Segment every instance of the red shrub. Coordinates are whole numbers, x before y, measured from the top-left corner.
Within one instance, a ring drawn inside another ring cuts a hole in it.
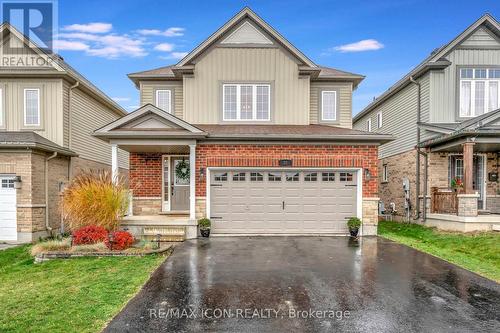
[[[123,250],[128,248],[133,244],[134,240],[133,236],[128,232],[126,231],[117,231],[110,233],[110,235],[113,239],[113,243],[111,245],[108,238],[105,239],[105,243],[108,248],[114,250]]]
[[[105,241],[108,237],[108,231],[104,228],[100,226],[90,225],[91,226],[86,226],[76,230],[73,234],[73,244],[76,245],[93,244]]]

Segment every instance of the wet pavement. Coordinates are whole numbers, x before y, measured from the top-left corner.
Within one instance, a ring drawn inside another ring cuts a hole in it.
[[[380,238],[366,238],[358,243],[342,237],[216,237],[187,241],[176,247],[173,254],[153,275],[143,289],[107,327],[105,332],[357,332],[500,332],[500,285],[434,257]]]

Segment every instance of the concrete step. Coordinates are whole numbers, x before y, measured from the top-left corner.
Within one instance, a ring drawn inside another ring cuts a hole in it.
[[[149,226],[143,228],[142,238],[148,240],[158,240],[159,237],[161,241],[177,242],[186,240],[186,231],[185,227],[181,226]]]

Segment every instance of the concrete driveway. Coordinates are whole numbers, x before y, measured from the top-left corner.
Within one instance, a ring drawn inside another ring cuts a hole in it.
[[[105,332],[201,332],[330,332],[334,331],[361,332],[500,332],[500,285],[431,256],[380,238],[366,238],[358,243],[342,237],[221,237],[188,241],[176,247],[174,253],[153,275],[144,288],[108,326]]]

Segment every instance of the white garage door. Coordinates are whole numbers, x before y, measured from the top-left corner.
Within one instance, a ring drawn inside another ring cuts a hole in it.
[[[212,220],[212,233],[217,234],[302,234],[338,233],[343,234],[348,232],[346,220],[357,213],[357,173],[352,171],[314,170],[290,170],[286,171],[278,170],[213,170],[210,174],[210,216]]]
[[[16,190],[14,187],[14,181],[13,177],[4,177],[0,176],[0,240],[5,241],[13,241],[17,240],[16,203]]]

